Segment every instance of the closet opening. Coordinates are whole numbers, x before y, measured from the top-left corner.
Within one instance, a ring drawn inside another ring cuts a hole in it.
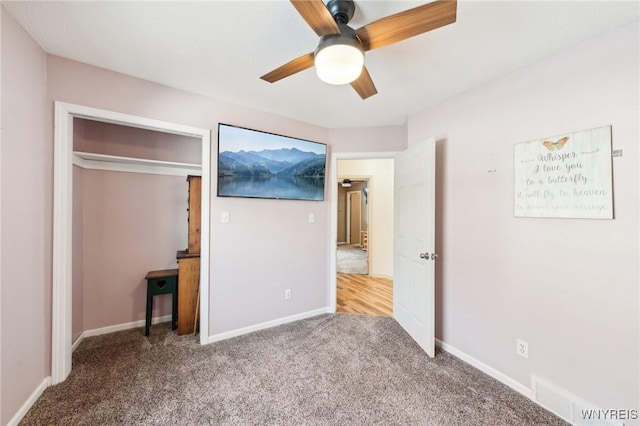
[[[151,271],[177,269],[176,252],[188,248],[188,214],[190,198],[188,176],[199,179],[201,172],[202,146],[199,138],[84,119],[75,117],[74,121],[73,202],[72,307],[72,339],[75,348],[84,337],[140,326],[146,315],[147,282],[144,275]],[[153,297],[152,323],[171,321],[173,295],[167,293]],[[188,330],[193,330],[196,324],[189,324]],[[197,290],[197,278],[193,290]]]
[[[146,310],[146,272],[174,266],[177,251],[187,248],[187,222],[186,217],[188,186],[185,176],[201,174],[201,264],[198,289],[202,303],[198,307],[201,344],[208,343],[209,312],[210,140],[211,130],[55,101],[54,166],[54,206],[52,310],[52,385],[64,381],[71,371],[72,341],[78,343],[85,337],[144,325]],[[156,296],[154,313],[159,321],[167,319],[166,310],[169,301]]]

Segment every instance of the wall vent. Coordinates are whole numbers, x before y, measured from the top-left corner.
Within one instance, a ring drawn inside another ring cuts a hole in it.
[[[571,422],[571,399],[556,388],[534,377],[534,400],[541,405],[555,414],[567,421]]]
[[[533,400],[548,410],[575,426],[624,426],[624,421],[607,418],[606,410],[602,410],[595,406],[584,401],[564,390],[536,376],[532,376],[533,394]]]

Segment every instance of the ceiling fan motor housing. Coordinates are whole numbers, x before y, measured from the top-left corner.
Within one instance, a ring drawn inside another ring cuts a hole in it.
[[[330,0],[326,6],[336,22],[340,24],[346,25],[350,21],[354,14],[355,10],[355,5],[354,1],[350,0]]]
[[[329,46],[335,45],[339,44],[352,46],[363,52],[365,52],[356,34],[355,30],[345,24],[339,24],[340,34],[329,34],[321,37],[318,46],[315,51],[315,55],[321,50]]]

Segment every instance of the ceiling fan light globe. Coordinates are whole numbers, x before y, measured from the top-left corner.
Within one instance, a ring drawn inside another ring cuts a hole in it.
[[[352,82],[358,78],[362,72],[364,61],[364,51],[361,44],[357,38],[353,29],[345,25],[340,25],[341,33],[327,35],[322,37],[314,55],[314,62],[317,75],[321,80],[330,84],[337,85],[347,84]]]
[[[364,63],[364,56],[361,50],[353,46],[341,44],[334,44],[318,51],[315,56],[315,64],[317,75],[321,80],[330,84],[337,85],[347,84],[357,79],[361,74]]]

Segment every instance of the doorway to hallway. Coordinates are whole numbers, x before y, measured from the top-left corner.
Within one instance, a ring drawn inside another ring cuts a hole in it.
[[[336,311],[340,312],[373,315],[392,315],[393,307],[393,165],[393,158],[364,158],[360,159],[337,159],[334,206],[336,225],[333,229],[335,238],[336,284]]]
[[[369,206],[368,199],[369,179],[346,176],[339,180],[337,188],[338,198],[337,216],[338,220],[336,264],[338,273],[353,274],[369,274],[368,234],[369,226]]]
[[[434,262],[436,258],[434,233],[435,191],[435,137],[414,144],[400,153],[337,153],[332,155],[332,211],[337,212],[337,192],[335,188],[339,178],[347,172],[340,167],[343,160],[352,161],[362,167],[359,173],[370,174],[368,159],[391,160],[392,172],[384,179],[372,179],[370,201],[372,205],[371,235],[368,242],[370,254],[383,247],[389,250],[389,276],[394,278],[393,317],[423,349],[432,358],[435,353],[435,319]],[[380,244],[376,241],[383,227],[375,225],[378,209],[374,206],[384,204],[373,201],[378,199],[379,190],[385,183],[391,192],[393,201],[387,204],[387,216],[391,219],[386,244]],[[330,311],[335,313],[337,305],[337,282],[335,257],[330,263],[329,300]],[[384,261],[385,257],[370,255],[370,275],[374,275],[379,261]],[[332,218],[332,233],[337,231],[337,213]],[[337,243],[334,233],[330,238],[330,248],[335,250]]]

